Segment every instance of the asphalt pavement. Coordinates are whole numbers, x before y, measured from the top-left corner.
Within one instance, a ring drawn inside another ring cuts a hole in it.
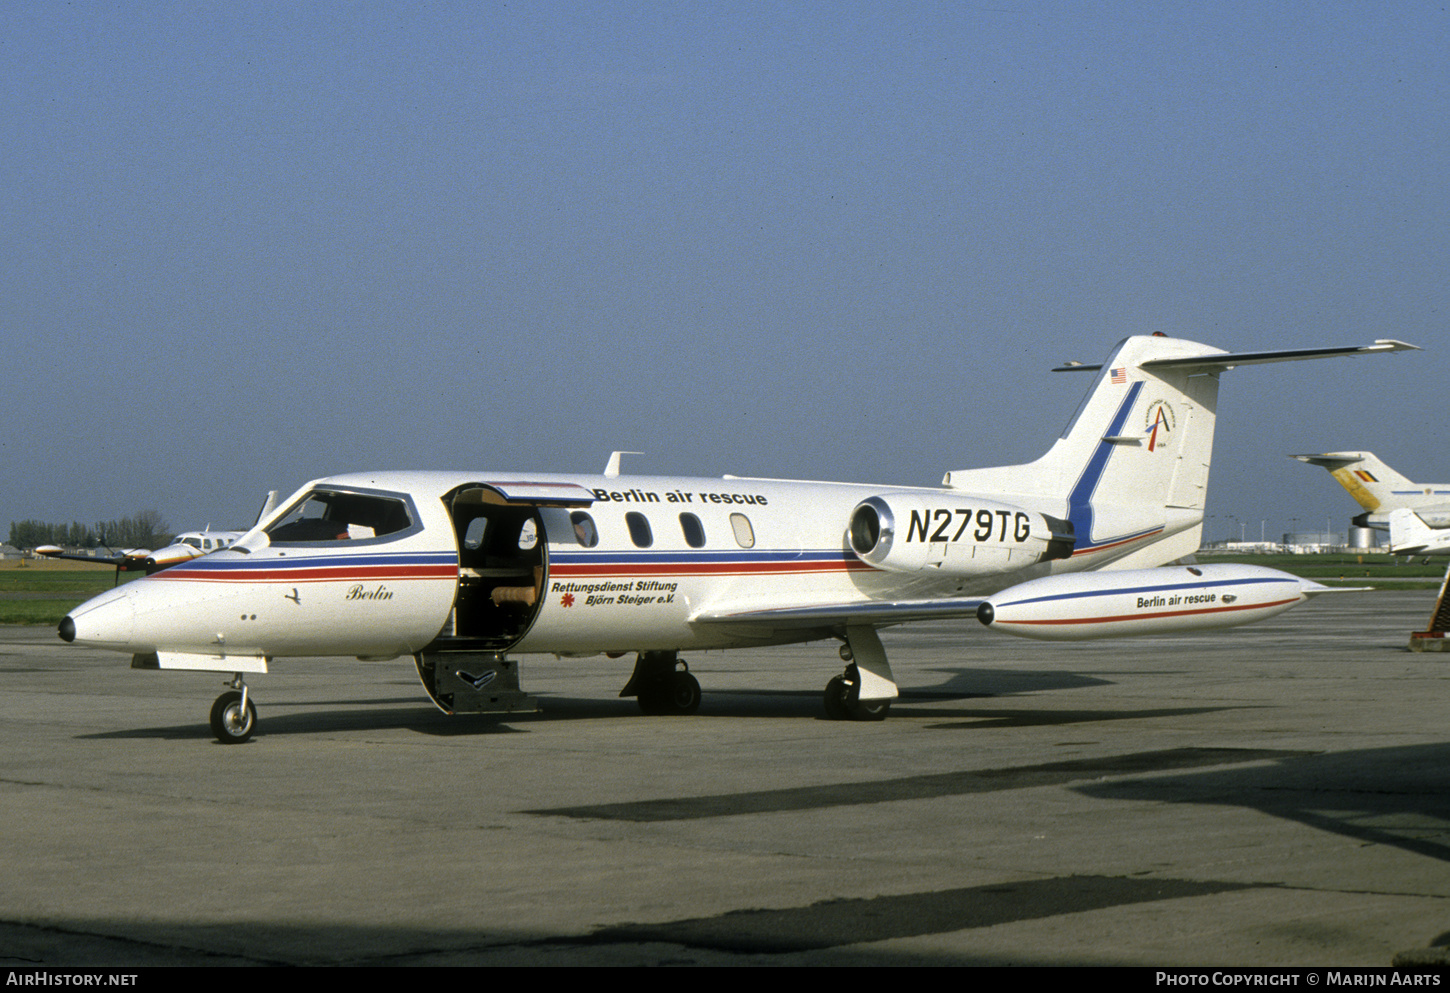
[[[522,656],[522,686],[542,701],[538,715],[445,717],[425,699],[409,661],[279,660],[272,674],[249,678],[261,723],[253,741],[228,747],[212,740],[206,715],[224,680],[217,675],[129,670],[126,657],[76,650],[43,628],[0,628],[0,859],[0,960],[7,965],[498,965],[539,964],[1380,965],[1437,960],[1450,938],[1450,654],[1410,654],[1407,635],[1425,624],[1436,594],[1426,590],[1333,594],[1257,626],[1200,636],[1059,644],[1013,640],[964,620],[893,629],[882,636],[904,694],[880,724],[824,720],[820,691],[840,667],[834,642],[690,656],[705,699],[694,717],[647,717],[619,693],[631,661]]]

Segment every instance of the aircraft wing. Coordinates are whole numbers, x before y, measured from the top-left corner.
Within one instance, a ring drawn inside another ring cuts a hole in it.
[[[63,552],[56,546],[40,546],[35,549],[36,554],[47,558],[79,561],[88,563],[109,565],[121,571],[134,571],[144,569],[149,551],[137,549],[110,556],[93,556]]]
[[[1365,346],[1275,350],[1237,353],[1217,352],[1202,355],[1148,360],[1139,363],[1142,368],[1169,368],[1208,371],[1247,365],[1318,358],[1326,358],[1385,352],[1420,350],[1418,346],[1391,339],[1377,339],[1373,344]],[[1093,371],[1102,369],[1102,364],[1069,363],[1055,368],[1051,371]]]
[[[980,598],[934,598],[887,601],[872,601],[741,610],[722,609],[703,611],[691,618],[691,622],[706,624],[732,624],[781,628],[819,628],[846,625],[890,625],[920,620],[974,617],[984,600]]]

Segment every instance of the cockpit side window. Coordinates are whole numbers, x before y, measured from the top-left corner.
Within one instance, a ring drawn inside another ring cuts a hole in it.
[[[413,524],[408,504],[400,498],[370,494],[336,491],[314,490],[285,514],[265,529],[272,543],[309,543],[364,539],[383,536],[405,530]]]

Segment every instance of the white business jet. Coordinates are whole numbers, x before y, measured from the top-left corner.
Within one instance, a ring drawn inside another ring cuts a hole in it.
[[[1369,452],[1337,452],[1290,456],[1300,461],[1325,468],[1365,510],[1351,520],[1355,525],[1389,531],[1391,553],[1412,555],[1427,554],[1433,555],[1450,554],[1450,484],[1423,484],[1413,482]]]
[[[516,654],[636,656],[623,696],[636,696],[645,713],[691,713],[701,693],[680,652],[838,639],[845,669],[825,686],[825,711],[831,718],[881,719],[899,692],[877,629],[915,620],[975,616],[993,630],[1041,639],[1076,639],[1228,627],[1272,616],[1327,588],[1272,569],[1237,565],[1166,565],[1191,557],[1200,544],[1220,372],[1240,365],[1397,351],[1415,347],[1386,339],[1369,346],[1234,354],[1189,341],[1156,336],[1125,338],[1102,366],[1066,366],[1100,373],[1069,428],[1041,459],[1026,465],[949,472],[936,488],[738,478],[620,476],[618,453],[602,475],[499,472],[380,472],[336,476],[309,483],[228,548],[104,593],[73,610],[59,626],[64,641],[132,654],[132,667],[232,673],[231,688],[212,706],[211,725],[220,742],[245,742],[256,727],[256,711],[243,675],[264,672],[279,657],[348,655],[371,660],[412,656],[425,691],[444,712],[533,710],[536,702],[519,690]]]

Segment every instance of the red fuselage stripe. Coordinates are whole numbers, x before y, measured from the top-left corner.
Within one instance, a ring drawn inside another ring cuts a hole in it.
[[[200,582],[253,583],[339,582],[384,579],[458,579],[457,566],[358,566],[354,567],[325,567],[270,570],[243,570],[227,571],[211,569],[205,571],[176,568],[155,574],[149,579]]]
[[[611,564],[556,566],[549,569],[550,578],[588,577],[618,575],[753,575],[827,573],[847,571],[868,571],[872,568],[864,563],[840,563],[829,565],[818,563],[720,563],[686,564],[682,563],[636,564],[610,563]]]

